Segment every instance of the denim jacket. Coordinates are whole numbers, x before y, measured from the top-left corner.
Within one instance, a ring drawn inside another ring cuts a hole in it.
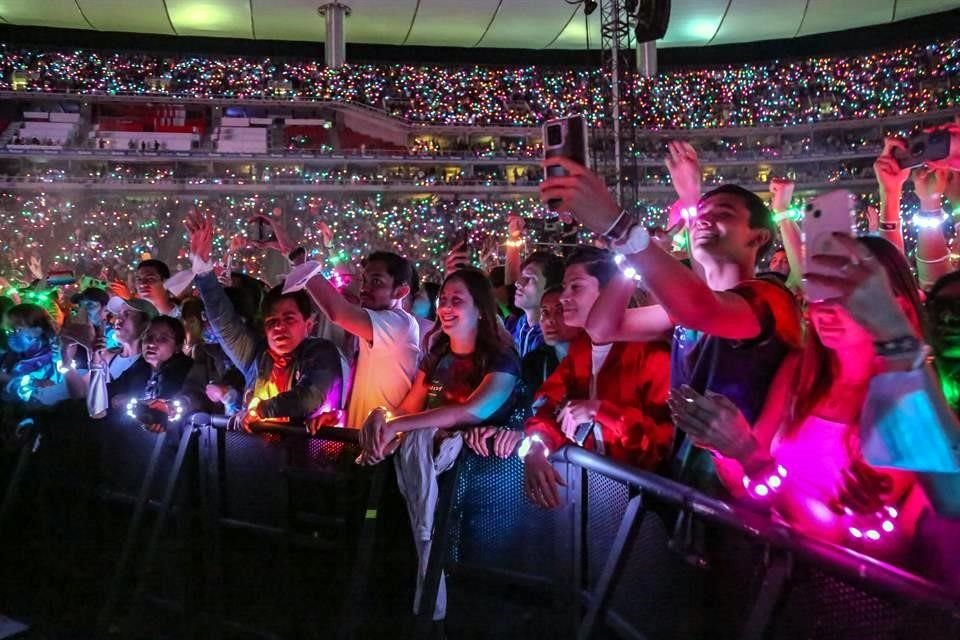
[[[258,404],[257,413],[264,418],[287,417],[293,419],[308,419],[322,408],[326,410],[343,408],[343,377],[339,352],[330,341],[318,338],[306,338],[293,353],[293,368],[290,388]],[[243,374],[248,395],[256,386],[257,382],[269,380],[273,367],[273,360],[268,350],[265,337],[246,325],[236,312],[213,272],[196,276],[195,282],[204,305],[205,314],[227,356]]]

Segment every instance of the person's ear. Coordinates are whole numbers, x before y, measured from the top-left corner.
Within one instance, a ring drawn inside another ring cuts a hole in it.
[[[767,229],[755,229],[753,236],[748,246],[753,247],[762,247],[772,240],[772,233]]]
[[[396,300],[403,300],[410,294],[411,290],[410,286],[408,284],[404,284],[394,288],[394,293],[393,298]]]

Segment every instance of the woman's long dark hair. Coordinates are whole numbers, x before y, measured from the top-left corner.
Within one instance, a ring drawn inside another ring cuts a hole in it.
[[[794,428],[810,415],[815,406],[827,395],[834,384],[836,357],[831,350],[824,346],[812,325],[808,323],[800,364],[794,382],[795,395],[789,415],[788,430]],[[922,340],[926,335],[926,325],[917,283],[904,257],[894,245],[881,237],[865,235],[858,238],[859,242],[866,247],[886,271],[894,295],[906,302],[908,318]]]
[[[462,268],[446,277],[441,287],[441,291],[451,280],[459,280],[466,286],[475,305],[478,309],[480,317],[478,323],[473,357],[478,370],[484,370],[494,356],[512,348],[509,336],[500,326],[498,318],[498,307],[491,282],[483,272],[474,268]],[[439,320],[424,340],[426,344],[431,344],[430,355],[442,355],[450,350],[449,337],[442,330]]]

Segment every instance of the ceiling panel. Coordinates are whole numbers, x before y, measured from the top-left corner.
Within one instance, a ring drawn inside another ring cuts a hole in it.
[[[589,43],[590,50],[599,48],[601,39],[599,11],[586,18],[578,11],[553,44],[547,48],[570,49],[585,49]],[[586,39],[589,32],[589,41]]]
[[[421,0],[415,23],[407,43],[413,45],[442,46],[461,46],[472,47],[480,40],[499,5],[499,0],[470,0],[466,3],[462,0]],[[540,6],[546,6],[546,2],[540,0]]]
[[[900,20],[953,9],[960,8],[960,0],[897,0],[896,5],[895,19]],[[959,25],[955,25],[955,30],[958,30]]]
[[[180,35],[249,38],[253,38],[249,0],[165,0],[170,17],[176,31]],[[138,6],[140,0],[135,0]]]
[[[344,0],[352,9],[352,16],[347,19],[346,30],[348,42],[388,44],[402,44],[412,21],[417,12],[417,0]],[[422,5],[426,2],[421,2],[421,11],[423,11]]]
[[[0,17],[12,24],[41,26],[46,27],[87,29],[91,28],[84,19],[76,3],[72,0],[36,0],[32,1],[16,0],[0,0]]]
[[[673,0],[672,5],[671,18],[665,38],[657,43],[661,46],[698,46],[707,44],[717,31],[729,0]]]
[[[463,47],[485,47],[582,49],[587,47],[596,48],[600,45],[599,10],[585,20],[581,10],[561,0],[344,0],[353,9],[345,28],[348,42]],[[171,34],[170,20],[179,35],[232,37],[317,42],[324,41],[324,21],[315,8],[328,0],[166,0],[170,22],[164,9],[164,0],[0,0],[0,18],[12,24],[162,34]],[[658,43],[661,47],[699,46],[801,36],[889,23],[896,7],[896,19],[901,20],[952,9],[960,9],[960,0],[673,0],[671,21],[665,38]]]
[[[533,49],[540,49],[551,43],[554,39],[566,26],[573,12],[572,7],[562,2],[555,2],[545,5],[542,0],[504,0],[495,20],[486,35],[480,43],[481,47],[517,47]]]
[[[893,14],[894,0],[875,0],[871,2],[858,2],[831,0],[810,0],[808,9],[799,35],[803,36],[827,32],[843,28],[852,23],[863,25],[870,25],[881,24],[889,22]]]
[[[710,44],[722,44],[781,38],[792,38],[800,25],[806,4],[805,0],[732,0],[718,32]],[[832,0],[841,5],[845,0]]]
[[[324,18],[317,13],[317,8],[323,1],[309,2],[305,0],[252,0],[255,35],[257,39],[293,40],[304,41],[324,41]],[[348,30],[353,18],[348,18],[346,24]]]
[[[83,13],[94,27],[99,30],[162,34],[170,35],[174,33],[164,9],[162,0],[138,0],[138,10],[134,12],[126,11],[129,7],[130,0],[78,0]]]

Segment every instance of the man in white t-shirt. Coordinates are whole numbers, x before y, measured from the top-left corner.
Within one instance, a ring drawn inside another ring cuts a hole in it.
[[[375,252],[368,257],[364,265],[360,293],[360,306],[351,303],[322,275],[315,275],[306,284],[306,289],[316,304],[331,321],[359,339],[359,353],[356,364],[346,421],[347,426],[359,429],[372,410],[382,406],[394,412],[406,395],[416,373],[419,356],[419,329],[416,319],[402,308],[402,302],[409,293],[413,272],[412,266],[406,258],[390,252]]]

